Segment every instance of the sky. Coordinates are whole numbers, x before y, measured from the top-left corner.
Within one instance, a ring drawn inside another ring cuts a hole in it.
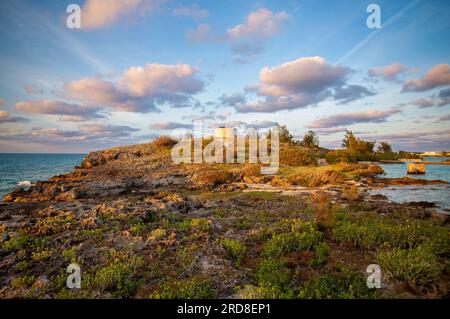
[[[190,1],[162,0],[69,0],[39,1],[9,0],[0,2],[0,152],[36,152],[83,153],[119,145],[147,142],[159,135],[175,134],[182,129],[191,129],[194,121],[202,121],[207,131],[218,126],[265,129],[278,124],[287,126],[293,135],[300,138],[309,130],[317,131],[322,147],[339,148],[346,129],[351,130],[360,138],[392,143],[394,150],[419,151],[450,150],[450,40],[450,2],[446,0],[327,1],[323,0],[271,1],[220,0]],[[81,29],[67,28],[67,8],[72,3],[81,7]],[[366,9],[371,2],[380,6],[381,28],[368,28],[366,21],[371,14]]]

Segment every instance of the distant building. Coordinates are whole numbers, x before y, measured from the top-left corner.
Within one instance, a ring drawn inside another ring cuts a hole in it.
[[[441,151],[432,151],[428,152],[425,152],[420,155],[424,156],[445,156],[446,154],[445,152]]]
[[[215,138],[223,138],[225,139],[227,134],[227,130],[232,130],[234,136],[235,134],[236,136],[236,129],[234,128],[218,127],[217,129],[216,127],[214,134]]]

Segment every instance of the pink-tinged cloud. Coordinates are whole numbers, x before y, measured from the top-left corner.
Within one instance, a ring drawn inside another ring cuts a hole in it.
[[[82,79],[74,81],[64,84],[64,90],[69,98],[81,100],[87,100],[92,101],[99,104],[103,104],[120,103],[126,101],[126,94],[120,92],[112,82],[106,81],[99,78],[82,78]]]
[[[263,95],[280,96],[297,93],[316,93],[321,91],[325,88],[343,84],[345,80],[348,70],[342,67],[329,65],[323,58],[317,56],[313,57],[306,57],[300,58],[294,61],[283,63],[282,65],[271,68],[265,66],[260,72],[260,85],[259,90]]]
[[[155,123],[151,125],[150,124],[150,128],[160,130],[172,130],[184,128],[188,129],[192,129],[193,128],[193,124],[186,123],[172,122],[158,122],[160,123]]]
[[[107,0],[87,0],[85,4],[82,6],[81,15],[81,23],[82,29],[94,29],[108,26],[113,24],[122,18],[134,15],[142,15],[158,7],[162,0],[113,0],[115,1]]]
[[[24,123],[29,122],[29,120],[22,117],[12,117],[10,113],[6,111],[0,110],[0,124],[5,123]]]
[[[275,97],[268,97],[262,100],[256,102],[239,105],[235,107],[236,111],[240,113],[245,113],[256,112],[269,113],[286,110],[292,110],[309,106],[318,103],[324,99],[321,95],[297,94],[295,95]]]
[[[167,65],[151,63],[141,67],[132,67],[125,71],[121,80],[120,83],[131,95],[139,97],[152,96],[161,96],[179,93],[184,94],[193,94],[199,92],[203,87],[203,82],[195,78],[194,76],[197,71],[194,67],[186,64]]]
[[[185,64],[166,65],[153,63],[129,68],[124,71],[121,78],[114,82],[105,80],[100,78],[85,78],[67,83],[63,86],[63,96],[67,98],[79,100],[86,104],[112,109],[116,111],[143,112],[156,111],[158,105],[167,104],[174,106],[184,106],[191,100],[193,95],[201,91],[204,85],[203,81],[196,77],[197,70],[192,66]]]
[[[118,138],[116,139],[128,138],[133,133],[139,131],[138,129],[127,126],[104,124],[86,124],[82,125],[79,125],[76,130],[67,130],[55,128],[34,128],[27,132],[0,136],[0,140],[13,140],[34,143],[58,143],[70,141],[95,141],[108,140],[111,138]]]
[[[193,5],[191,6],[181,6],[177,7],[172,10],[172,15],[179,17],[187,17],[195,19],[203,19],[208,17],[209,15],[208,11],[205,9],[200,8],[198,5]]]
[[[329,128],[355,124],[362,123],[380,123],[385,122],[389,117],[393,115],[402,112],[396,108],[392,108],[386,111],[383,111],[372,109],[366,111],[345,113],[327,116],[318,119],[313,121],[306,126],[309,128]]]
[[[77,121],[85,121],[90,119],[104,117],[98,113],[102,109],[99,107],[91,106],[67,103],[61,101],[53,100],[30,100],[28,101],[21,101],[15,104],[15,110],[21,111],[29,113],[39,114],[54,115],[60,115],[62,121],[69,121],[71,118]]]
[[[7,101],[1,98],[0,99],[0,106],[4,105],[6,102]]]
[[[246,63],[252,60],[260,54],[263,50],[265,41],[270,37],[280,32],[283,24],[289,17],[286,12],[281,12],[275,13],[265,8],[260,8],[255,11],[250,13],[245,19],[244,23],[240,24],[228,29],[223,37],[227,41],[229,42],[234,53],[233,60],[238,63]]]
[[[397,62],[386,66],[376,67],[369,69],[368,74],[369,76],[374,77],[382,77],[384,80],[389,81],[397,81],[399,75],[409,72],[413,72],[417,69],[407,67]]]
[[[421,92],[436,88],[450,85],[450,64],[437,64],[427,71],[424,76],[416,80],[410,79],[405,81],[403,87],[403,91],[412,91]]]
[[[315,57],[303,57],[293,61],[287,62],[275,67],[264,67],[260,72],[260,82],[257,84],[248,88],[246,92],[254,92],[263,99],[258,101],[245,104],[236,105],[235,107],[238,112],[275,112],[283,110],[291,110],[305,107],[316,104],[330,97],[341,104],[346,103],[375,94],[368,89],[359,85],[351,85],[347,84],[347,77],[351,70],[345,67],[329,65],[322,57]]]
[[[212,37],[211,27],[207,24],[201,24],[196,27],[187,31],[187,37],[189,41],[194,42],[204,42],[209,41]]]
[[[245,19],[244,23],[235,26],[227,30],[227,36],[231,39],[235,40],[244,38],[263,37],[267,37],[275,34],[279,31],[282,24],[288,17],[287,13],[283,11],[283,12],[274,13],[266,8],[260,8],[255,11],[250,13]]]

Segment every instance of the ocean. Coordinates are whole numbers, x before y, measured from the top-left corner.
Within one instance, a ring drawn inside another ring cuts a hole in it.
[[[52,176],[72,171],[75,166],[80,164],[85,154],[12,154],[0,153],[0,199],[7,193],[11,192],[17,186],[28,187],[33,183],[40,180],[47,180]]]
[[[408,186],[391,186],[371,191],[371,194],[381,194],[387,196],[390,200],[401,203],[415,201],[424,201],[433,202],[440,206],[443,211],[450,212],[450,184],[445,185]],[[406,175],[406,164],[380,164],[380,165],[386,173],[381,177],[396,178],[407,176],[413,178],[432,180],[441,180],[450,182],[450,165],[426,165],[426,173],[423,175]],[[449,157],[425,157],[423,161],[442,161],[450,159]]]

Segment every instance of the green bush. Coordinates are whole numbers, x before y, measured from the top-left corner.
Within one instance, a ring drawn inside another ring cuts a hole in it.
[[[121,297],[126,296],[130,296],[135,292],[139,285],[139,281],[135,278],[139,267],[142,265],[142,258],[133,256],[132,256],[124,260],[115,260],[110,264],[100,269],[93,274],[88,274],[82,277],[82,285],[85,288],[97,290],[103,292],[107,291],[112,292],[116,295]]]
[[[297,146],[287,145],[283,145],[280,149],[279,156],[280,164],[290,166],[303,166],[316,165],[316,162],[313,157],[310,156],[307,151]]]
[[[14,237],[6,241],[2,242],[1,246],[1,250],[6,253],[7,253],[20,250],[24,248],[29,242],[29,237],[24,235],[20,236]]]
[[[315,252],[314,257],[310,260],[309,265],[314,268],[318,268],[325,264],[330,254],[330,249],[326,243],[324,242],[323,242],[315,246]]]
[[[33,276],[28,276],[24,275],[26,276],[20,276],[15,278],[11,280],[10,285],[11,287],[16,288],[25,288],[29,287],[34,283],[35,277]]]
[[[262,261],[259,265],[257,269],[255,274],[255,278],[259,285],[258,290],[258,294],[259,298],[289,298],[293,296],[291,288],[291,276],[289,270],[280,261],[270,258]]]
[[[445,253],[449,251],[450,245],[450,240],[448,228],[431,225],[424,221],[408,221],[401,223],[398,221],[381,220],[378,218],[367,217],[356,221],[342,220],[336,223],[333,229],[332,234],[335,240],[339,242],[350,242],[360,247],[371,249],[375,249],[383,246],[387,247],[412,248],[424,243],[428,244],[432,248],[435,253]]]
[[[373,298],[376,294],[375,292],[368,289],[365,280],[364,276],[356,272],[343,271],[343,273],[332,275],[324,275],[306,282],[299,292],[298,297],[302,299],[343,299],[366,298]]]
[[[153,299],[199,299],[212,298],[213,296],[211,291],[209,285],[208,281],[198,279],[197,276],[189,279],[184,280],[170,281],[165,281],[157,287],[157,288],[149,297]]]
[[[334,150],[329,152],[324,156],[329,164],[344,163],[353,163],[357,162],[357,157],[354,153],[347,150]]]
[[[413,283],[420,284],[425,284],[436,280],[441,274],[445,266],[440,262],[436,256],[428,246],[417,246],[416,248],[408,249],[401,249],[397,248],[387,252],[381,252],[377,254],[377,261],[380,265],[382,269],[386,269],[389,276],[400,280],[406,280]]]
[[[278,257],[286,253],[298,251],[312,250],[318,242],[319,243],[322,237],[322,233],[316,229],[314,225],[311,222],[301,223],[296,230],[293,225],[293,231],[289,233],[278,234],[273,236],[266,244],[263,251],[263,255],[267,257]]]
[[[244,256],[246,249],[246,248],[244,244],[238,241],[233,239],[226,238],[222,240],[221,239],[221,244],[226,251],[227,255],[228,258],[239,264],[242,259]]]

